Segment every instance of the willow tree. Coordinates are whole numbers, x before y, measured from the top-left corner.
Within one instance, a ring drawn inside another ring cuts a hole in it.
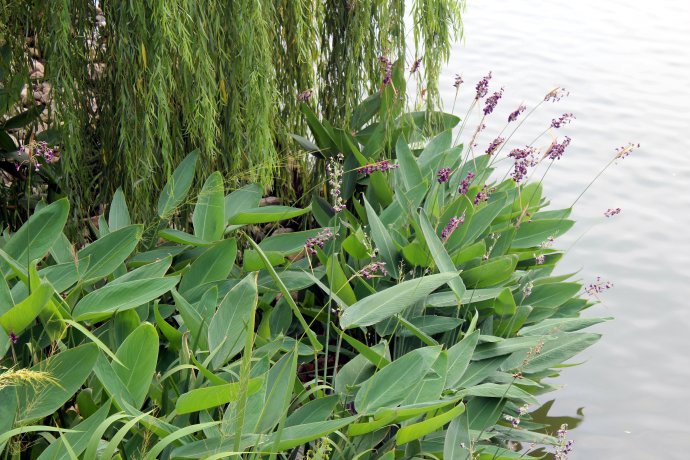
[[[227,175],[229,188],[246,181],[256,181],[285,199],[296,199],[315,180],[289,133],[305,134],[305,126],[298,108],[297,94],[312,91],[313,103],[322,116],[346,127],[353,107],[367,94],[380,90],[382,77],[379,58],[404,59],[409,66],[421,59],[421,73],[414,75],[427,90],[427,105],[438,103],[437,82],[441,64],[447,59],[453,40],[461,34],[461,14],[465,0],[205,0],[122,0],[5,0],[0,7],[0,41],[12,45],[15,68],[31,73],[32,57],[40,55],[45,65],[44,79],[51,84],[51,108],[48,122],[62,131],[62,186],[83,213],[106,200],[119,185],[124,189],[137,215],[145,218],[155,196],[178,161],[191,149],[198,149],[202,159],[201,175],[220,168]]]

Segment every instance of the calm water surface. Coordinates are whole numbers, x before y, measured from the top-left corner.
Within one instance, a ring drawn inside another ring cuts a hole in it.
[[[552,416],[584,417],[581,424],[569,434],[576,442],[570,459],[689,459],[690,426],[690,166],[690,2],[671,0],[644,1],[470,0],[465,18],[465,41],[456,46],[443,78],[445,108],[451,110],[456,91],[452,86],[455,73],[461,73],[465,81],[455,111],[462,116],[473,96],[475,82],[491,69],[493,89],[505,86],[506,93],[479,141],[478,149],[486,146],[501,129],[508,114],[523,100],[531,108],[554,86],[565,86],[572,94],[557,104],[543,104],[511,141],[512,147],[527,144],[563,111],[573,112],[578,119],[555,134],[572,136],[573,141],[565,156],[549,171],[544,188],[554,207],[567,207],[615,152],[614,148],[630,142],[641,142],[641,148],[610,168],[579,202],[573,214],[578,223],[569,235],[558,240],[558,247],[570,249],[559,272],[579,271],[577,278],[587,282],[599,276],[616,284],[586,316],[613,316],[615,320],[592,329],[603,334],[602,340],[577,358],[585,364],[564,370],[558,383],[565,385],[548,414]],[[602,215],[607,208],[622,207],[621,214],[608,220]],[[552,141],[549,133],[536,144],[545,145]]]

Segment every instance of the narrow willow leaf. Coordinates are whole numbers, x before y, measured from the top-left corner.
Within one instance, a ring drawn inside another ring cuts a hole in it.
[[[217,170],[207,178],[199,194],[196,205],[193,212],[192,219],[194,231],[194,235],[203,240],[210,241],[215,241],[222,238],[226,224],[224,202],[224,187],[222,175]]]
[[[409,306],[423,299],[436,289],[459,275],[455,274],[442,273],[409,280],[371,295],[360,300],[345,310],[340,319],[341,327],[345,329],[355,327],[361,327],[375,324],[400,312]]]
[[[193,181],[195,175],[198,152],[195,150],[187,155],[183,161],[179,164],[166,184],[159,197],[158,204],[158,214],[161,219],[166,219],[171,216],[175,209],[183,203],[188,193]]]

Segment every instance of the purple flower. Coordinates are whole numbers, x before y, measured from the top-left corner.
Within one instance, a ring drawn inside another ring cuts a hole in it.
[[[546,152],[545,156],[553,160],[557,160],[561,158],[566,148],[571,142],[571,137],[566,136],[561,143],[554,141]]]
[[[586,292],[590,295],[594,296],[603,292],[613,287],[613,283],[609,281],[604,281],[598,276],[595,282],[591,283],[585,288],[585,292]]]
[[[469,188],[471,182],[475,176],[475,174],[474,173],[470,171],[464,179],[462,180],[458,189],[458,193],[462,195],[466,194]]]
[[[492,113],[503,94],[504,89],[502,88],[498,91],[493,93],[493,95],[486,99],[485,106],[483,110],[485,116],[486,116]]]
[[[567,434],[567,424],[562,424],[560,428],[557,432],[558,443],[556,447],[555,452],[554,460],[567,460],[567,455],[573,451],[574,440],[566,440]]]
[[[492,77],[492,73],[490,72],[478,82],[476,86],[476,95],[475,99],[478,100],[484,97],[488,92],[489,81]]]
[[[544,101],[549,101],[556,102],[569,95],[569,93],[565,88],[557,87],[545,95]]]
[[[314,237],[308,238],[305,244],[305,247],[308,253],[317,254],[316,247],[323,249],[326,242],[334,237],[334,236],[330,228],[325,227]]]
[[[383,276],[387,275],[387,271],[386,271],[384,262],[375,262],[369,264],[361,269],[359,272],[365,279],[371,279],[377,276]]]
[[[10,333],[9,337],[12,344],[16,344],[18,340],[18,339],[17,335],[13,332],[10,332]]]
[[[39,141],[37,142],[32,142],[29,144],[20,146],[19,150],[20,154],[24,154],[28,156],[28,161],[20,162],[16,163],[16,168],[18,171],[25,162],[34,166],[35,171],[39,171],[42,165],[40,160],[41,158],[45,164],[56,161],[56,148],[48,146],[47,142],[43,141]]]
[[[621,208],[610,208],[603,214],[608,218],[609,218],[620,213],[621,212]]]
[[[376,171],[385,172],[389,170],[399,168],[399,164],[391,164],[388,160],[384,160],[377,163],[368,164],[355,170],[360,174],[368,175]]]
[[[487,148],[485,153],[488,155],[492,155],[496,150],[505,140],[503,137],[498,137],[492,141]]]
[[[442,239],[445,240],[453,233],[458,226],[464,223],[465,216],[464,211],[461,216],[455,216],[450,219],[446,226],[442,231],[441,236]]]
[[[526,106],[524,104],[520,104],[520,106],[514,111],[510,114],[508,118],[508,122],[512,122],[516,120],[520,114],[521,114],[526,110]]]
[[[458,74],[456,74],[453,85],[456,89],[460,87],[460,86],[464,81],[460,75]]]
[[[535,263],[536,265],[540,265],[544,264],[545,260],[545,256],[542,254],[538,255],[535,255]]]
[[[489,197],[489,190],[488,186],[485,185],[482,190],[477,193],[473,201],[473,205],[477,205],[482,202],[487,201],[488,201]]]
[[[562,115],[557,119],[552,119],[551,127],[555,128],[559,128],[564,125],[570,123],[572,120],[576,118],[572,113],[565,113]]]
[[[383,81],[383,85],[386,86],[391,83],[392,79],[392,62],[388,58],[384,56],[380,56],[379,59],[384,76]]]
[[[438,170],[437,175],[437,180],[439,183],[443,183],[448,182],[449,178],[450,178],[451,170],[450,168],[442,168]]]
[[[313,90],[309,89],[306,90],[301,92],[297,97],[298,102],[305,103],[309,101],[313,96]]]
[[[641,144],[637,143],[639,144],[628,143],[627,145],[622,146],[618,148],[616,148],[616,158],[618,158],[622,159],[628,156],[635,148],[639,148]]]
[[[417,72],[420,67],[422,60],[422,58],[418,58],[420,59],[415,60],[411,68],[410,69],[410,73],[414,73]]]
[[[508,156],[514,159],[514,167],[511,176],[517,183],[521,182],[526,175],[529,167],[535,165],[534,155],[536,150],[532,147],[529,146],[523,149],[517,148],[511,151]]]

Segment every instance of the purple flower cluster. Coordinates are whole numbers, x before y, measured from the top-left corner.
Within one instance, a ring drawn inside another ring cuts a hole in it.
[[[473,203],[475,206],[482,202],[488,201],[490,194],[489,187],[485,185],[482,190],[479,191],[476,195],[473,201]]]
[[[377,276],[384,276],[388,274],[385,268],[385,262],[373,262],[362,268],[359,272],[365,279],[371,279]]]
[[[380,56],[379,59],[384,76],[383,81],[383,85],[386,86],[390,84],[392,80],[392,62],[388,58],[384,56]]]
[[[561,143],[554,141],[546,152],[545,156],[553,160],[557,160],[561,158],[564,153],[566,148],[571,142],[571,137],[566,136]]]
[[[366,165],[357,169],[357,173],[361,174],[368,175],[376,171],[385,172],[389,170],[399,168],[399,164],[392,164],[387,160],[383,160],[383,161],[376,163]]]
[[[308,253],[313,254],[317,254],[316,247],[323,249],[326,242],[334,237],[334,236],[330,228],[325,227],[315,236],[307,239],[305,246]]]
[[[17,335],[13,332],[10,332],[9,337],[12,344],[16,344],[18,340],[18,339]]]
[[[640,146],[639,142],[638,144],[629,143],[626,145],[622,146],[618,148],[616,148],[616,158],[622,159],[628,156],[635,148],[639,148]]]
[[[546,95],[544,99],[544,101],[548,101],[557,102],[561,100],[562,98],[566,97],[570,94],[569,93],[565,88],[557,87],[552,90],[548,93]]]
[[[449,181],[450,175],[452,171],[451,168],[442,168],[438,170],[437,175],[437,179],[438,183],[444,183]]]
[[[502,87],[499,91],[494,92],[492,96],[491,96],[486,99],[485,106],[483,110],[485,116],[486,116],[492,113],[503,94],[504,90]]]
[[[555,453],[554,460],[567,460],[568,454],[572,452],[573,448],[574,442],[573,440],[566,440],[567,434],[567,424],[562,424],[560,428],[557,432],[558,444],[556,447]]]
[[[54,147],[49,147],[46,141],[41,141],[37,142],[33,142],[27,145],[22,145],[19,149],[19,154],[24,154],[28,156],[28,163],[34,166],[35,171],[38,171],[42,166],[39,159],[43,159],[43,163],[53,163],[56,159],[56,151]],[[18,171],[25,162],[17,162],[16,168]]]
[[[535,163],[534,155],[536,150],[532,147],[529,146],[523,149],[517,148],[511,151],[508,156],[514,159],[514,167],[511,176],[515,182],[520,183],[528,172],[528,168],[534,165]]]
[[[471,182],[475,176],[475,174],[471,171],[469,171],[466,177],[462,180],[458,189],[458,193],[462,195],[466,194],[469,188]]]
[[[478,100],[486,96],[488,92],[489,81],[490,81],[492,77],[492,73],[490,72],[478,82],[476,86],[476,95],[475,99]]]
[[[456,74],[453,85],[457,90],[464,81],[462,77],[458,74]]]
[[[526,110],[526,106],[524,104],[520,104],[520,106],[514,111],[509,115],[508,120],[509,123],[515,121],[519,116],[521,114]]]
[[[588,285],[585,290],[589,295],[593,295],[600,294],[609,289],[613,287],[613,283],[609,281],[604,281],[598,276],[595,282]]]
[[[513,428],[518,428],[521,421],[521,417],[525,415],[528,411],[530,407],[526,404],[519,408],[518,416],[516,417],[510,415],[506,415],[504,416],[505,420],[510,421]]]
[[[421,65],[422,59],[423,58],[418,58],[420,59],[415,60],[411,68],[410,69],[410,73],[414,73],[418,71]]]
[[[497,137],[490,143],[485,153],[488,155],[492,155],[496,150],[505,140],[503,137]]]
[[[603,214],[608,218],[609,218],[618,214],[621,212],[621,208],[610,208]]]
[[[330,187],[330,194],[333,201],[333,206],[336,213],[346,208],[346,206],[341,196],[341,192],[343,173],[342,161],[345,159],[342,153],[338,153],[335,158],[331,157],[326,167],[327,174]]]
[[[559,128],[564,125],[570,123],[572,120],[576,118],[572,113],[565,113],[562,115],[557,119],[552,119],[551,127],[555,128]]]
[[[313,96],[313,90],[309,89],[306,90],[301,92],[297,97],[298,102],[305,103],[309,101]]]
[[[537,255],[535,255],[534,260],[535,258],[535,263],[536,265],[540,265],[544,264],[545,260],[545,255],[541,254]]]
[[[464,211],[461,216],[455,216],[450,219],[445,227],[442,231],[441,236],[442,239],[445,240],[450,237],[450,236],[455,230],[459,225],[464,224],[465,216]]]

